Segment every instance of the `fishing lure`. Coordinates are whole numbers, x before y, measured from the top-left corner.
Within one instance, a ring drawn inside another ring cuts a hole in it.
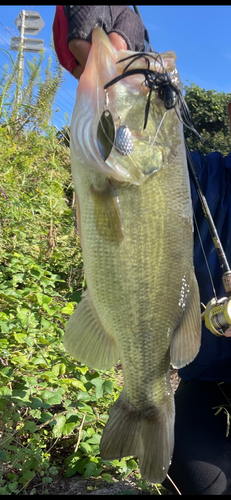
[[[132,59],[125,67],[121,75],[119,75],[113,79],[104,86],[105,90],[122,79],[137,74],[141,74],[145,76],[144,84],[149,88],[149,92],[145,108],[144,129],[145,129],[147,125],[150,108],[151,97],[153,92],[157,90],[159,98],[164,102],[166,110],[174,109],[179,119],[183,124],[186,127],[195,133],[200,140],[203,140],[197,131],[189,110],[181,91],[173,82],[171,76],[166,71],[163,64],[161,55],[157,53],[140,52],[136,55],[129,56],[118,61],[118,63],[131,59]],[[144,58],[147,64],[147,68],[131,68],[131,66],[138,58]],[[150,68],[150,58],[151,58],[162,67],[162,72]],[[180,115],[180,117],[176,107],[178,103]]]

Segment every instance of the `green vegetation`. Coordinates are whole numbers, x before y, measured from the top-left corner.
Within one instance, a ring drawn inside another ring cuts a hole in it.
[[[124,478],[134,471],[138,485],[144,490],[154,493],[163,491],[162,487],[151,488],[139,473],[137,460],[131,457],[126,459],[110,461],[102,461],[99,454],[99,442],[111,407],[121,390],[116,370],[97,372],[79,363],[66,353],[62,343],[65,325],[85,287],[82,256],[78,234],[68,145],[69,137],[68,128],[58,134],[50,122],[55,95],[63,79],[62,70],[57,66],[54,76],[50,70],[50,62],[42,77],[42,59],[35,58],[27,65],[27,80],[19,101],[15,101],[15,88],[18,63],[13,61],[10,70],[5,69],[0,82],[0,357],[0,494],[17,494],[27,489],[29,484],[40,484],[41,492],[46,493],[47,484],[52,482],[55,476],[80,474],[84,478],[99,476],[110,484],[114,477]],[[227,96],[204,91],[193,85],[186,89],[186,96],[199,130],[206,136],[208,147],[212,150],[209,137],[213,135],[213,122],[222,125],[216,131],[216,141],[220,137],[219,150],[227,153],[230,147],[225,110]],[[206,112],[211,109],[210,118],[199,107],[206,100]],[[214,113],[215,101],[220,115]]]
[[[231,150],[231,134],[227,109],[227,105],[231,100],[231,93],[219,92],[215,90],[206,90],[192,83],[191,85],[184,88],[186,101],[192,115],[197,130],[201,135],[204,141],[202,144],[191,131],[185,128],[185,135],[189,147],[191,151],[198,150],[205,154],[214,151],[218,151],[225,155],[227,155]]]
[[[69,478],[77,473],[84,477],[99,476],[111,483],[113,473],[123,477],[138,469],[137,461],[130,458],[110,462],[102,461],[99,455],[99,442],[110,408],[121,391],[114,368],[105,373],[92,370],[71,358],[63,347],[62,340],[66,321],[72,313],[85,285],[81,250],[75,224],[75,214],[73,203],[73,188],[70,174],[69,151],[62,146],[53,129],[47,127],[45,136],[33,132],[20,136],[15,144],[5,128],[0,128],[0,164],[1,180],[0,189],[1,227],[0,288],[0,400],[1,458],[0,494],[20,493],[34,478],[45,487],[55,475],[62,474]]]

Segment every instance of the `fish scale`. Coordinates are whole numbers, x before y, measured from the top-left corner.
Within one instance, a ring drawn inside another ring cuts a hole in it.
[[[87,286],[87,290],[67,324],[64,339],[64,346],[77,360],[95,369],[107,369],[121,361],[124,377],[124,388],[112,408],[100,444],[100,452],[103,459],[111,460],[133,455],[138,457],[142,475],[152,482],[162,482],[166,476],[174,447],[174,400],[170,382],[170,361],[176,368],[189,363],[197,354],[200,344],[200,306],[199,295],[193,267],[193,232],[191,202],[182,128],[174,109],[168,112],[158,133],[158,151],[142,140],[142,118],[140,110],[145,103],[143,88],[137,77],[119,81],[109,95],[108,107],[113,98],[112,114],[114,108],[133,133],[134,149],[130,155],[121,155],[114,145],[106,162],[97,149],[96,137],[98,124],[95,105],[104,107],[104,84],[112,78],[118,70],[115,62],[123,57],[113,48],[104,32],[97,27],[92,33],[92,46],[85,70],[79,82],[71,126],[71,162],[80,222],[80,234]],[[147,133],[154,138],[165,109],[158,96],[153,93],[150,116],[147,125]],[[167,53],[161,56],[173,64],[174,58]],[[187,294],[182,287],[183,283],[187,285]]]

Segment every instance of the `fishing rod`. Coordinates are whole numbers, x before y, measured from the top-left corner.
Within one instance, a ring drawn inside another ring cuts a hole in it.
[[[150,40],[148,32],[145,26],[144,25],[145,34],[145,38],[150,47],[150,52],[153,52],[153,50]],[[143,24],[142,18],[140,12],[138,8],[138,6],[134,5],[133,8],[135,12],[140,18]]]
[[[205,322],[206,327],[217,336],[223,336],[225,331],[231,324],[231,271],[223,248],[219,237],[210,211],[200,183],[186,140],[184,139],[188,168],[191,177],[194,184],[201,203],[204,215],[220,262],[223,273],[222,280],[225,291],[227,296],[220,299],[214,298],[205,306],[205,310],[202,314],[202,318]],[[181,111],[183,108],[184,116],[186,112],[186,121],[191,118],[188,110],[186,104],[182,106],[183,100],[181,103]],[[145,27],[146,40],[148,41],[150,48],[150,52],[153,52],[148,33]],[[143,20],[137,6],[133,6],[134,11],[138,14],[141,20]],[[168,81],[170,87],[172,87],[174,93],[174,86]],[[189,128],[196,132],[194,126]],[[183,123],[187,126],[184,120]]]

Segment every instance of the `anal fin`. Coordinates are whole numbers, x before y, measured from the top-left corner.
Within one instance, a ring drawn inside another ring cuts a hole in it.
[[[92,368],[102,370],[108,369],[114,366],[118,361],[119,355],[115,339],[114,337],[105,331],[100,321],[89,294],[87,290],[75,311],[68,321],[66,327],[63,342],[65,348],[74,358]]]
[[[199,350],[201,341],[201,322],[200,301],[198,285],[195,276],[193,276],[190,293],[181,323],[173,333],[170,348],[170,355],[172,366],[175,368],[181,368],[191,362],[196,356]]]

